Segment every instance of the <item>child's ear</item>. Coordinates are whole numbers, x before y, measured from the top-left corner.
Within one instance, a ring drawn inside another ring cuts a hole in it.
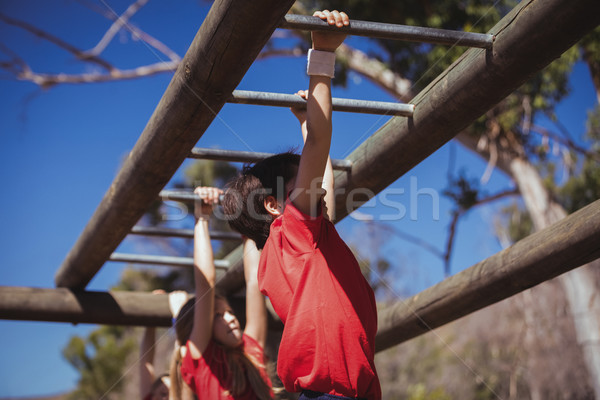
[[[277,200],[274,196],[267,196],[264,201],[264,206],[267,212],[272,215],[276,217],[282,214],[283,209]]]

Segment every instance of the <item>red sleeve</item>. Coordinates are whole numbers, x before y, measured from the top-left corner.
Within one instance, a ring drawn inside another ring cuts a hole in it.
[[[244,351],[262,364],[262,368],[259,369],[262,379],[267,383],[269,387],[272,387],[272,383],[267,373],[266,368],[266,360],[264,355],[264,351],[262,347],[255,339],[248,335],[243,334],[244,346]],[[273,394],[271,391],[271,396],[273,399]]]
[[[292,202],[287,204],[283,215],[282,229],[286,237],[299,248],[297,250],[300,252],[305,252],[312,251],[316,246],[320,238],[322,226],[324,219],[321,213],[321,209],[318,210],[319,214],[317,217],[310,216],[297,209]],[[309,247],[303,248],[304,244]]]
[[[246,353],[251,355],[256,358],[261,362],[264,363],[264,350],[256,340],[252,337],[248,335],[244,334],[243,336],[244,346]]]
[[[198,370],[203,367],[207,366],[206,360],[207,360],[211,357],[213,348],[213,344],[212,339],[199,359],[194,359],[191,354],[188,343],[186,343],[186,353],[182,360],[180,371],[183,380],[195,393],[197,385]]]

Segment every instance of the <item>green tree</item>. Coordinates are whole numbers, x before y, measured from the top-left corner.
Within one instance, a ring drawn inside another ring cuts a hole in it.
[[[126,328],[111,326],[103,326],[90,334],[86,339],[76,336],[72,337],[69,343],[63,350],[63,356],[80,374],[77,389],[68,395],[70,399],[96,400],[100,398],[111,399],[116,399],[125,382],[123,378],[125,361],[137,348],[137,343],[127,332]]]

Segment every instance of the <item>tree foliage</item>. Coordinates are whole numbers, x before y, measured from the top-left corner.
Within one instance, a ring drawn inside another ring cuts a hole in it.
[[[124,373],[125,360],[138,347],[135,339],[126,334],[126,328],[111,326],[103,326],[90,334],[86,339],[76,336],[72,337],[68,344],[63,350],[63,356],[80,374],[77,390],[69,394],[69,399],[86,400],[96,400],[100,398],[115,399],[125,382],[122,378]]]

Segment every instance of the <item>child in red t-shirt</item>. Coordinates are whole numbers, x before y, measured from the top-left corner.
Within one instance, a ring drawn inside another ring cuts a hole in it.
[[[374,342],[377,326],[377,313],[373,291],[362,275],[355,257],[337,233],[329,218],[333,213],[333,176],[328,156],[331,139],[331,82],[335,57],[333,53],[345,38],[345,33],[313,33],[313,48],[309,53],[308,73],[310,77],[308,93],[298,92],[307,99],[306,115],[298,110],[293,110],[300,121],[305,142],[301,156],[285,153],[268,158],[244,169],[241,176],[232,181],[223,201],[224,212],[229,215],[232,227],[254,240],[259,248],[263,248],[258,271],[260,290],[268,296],[275,310],[285,324],[279,351],[278,373],[286,389],[292,392],[302,392],[299,399],[362,398],[376,400],[381,399],[381,390],[374,363]],[[324,11],[313,14],[340,28],[350,23],[345,13]]]
[[[171,368],[171,398],[179,400],[190,388],[199,399],[216,400],[265,400],[272,399],[271,383],[265,371],[263,349],[267,332],[267,317],[264,298],[258,289],[257,272],[259,252],[253,242],[247,238],[244,242],[244,272],[246,279],[246,311],[247,321],[243,333],[240,328],[240,324],[225,298],[215,294],[215,269],[208,227],[208,219],[222,191],[214,188],[197,188],[195,192],[200,196],[201,200],[196,202],[195,212],[196,222],[194,233],[194,264],[195,296],[183,306],[178,315],[175,326],[179,346],[175,350]]]

